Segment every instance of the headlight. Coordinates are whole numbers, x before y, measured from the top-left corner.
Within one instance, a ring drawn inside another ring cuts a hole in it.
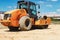
[[[9,14],[4,14],[4,19],[6,20],[11,17],[11,14],[7,13]]]

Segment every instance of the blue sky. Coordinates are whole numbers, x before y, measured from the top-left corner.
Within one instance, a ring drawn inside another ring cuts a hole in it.
[[[41,10],[41,14],[52,15],[59,15],[60,17],[60,0],[40,0],[41,8],[40,12]]]
[[[29,0],[32,1],[36,3],[40,4],[40,10],[38,11],[40,11],[42,15],[60,15],[60,0]],[[7,11],[15,9],[17,5],[17,1],[19,0],[0,0],[0,11]]]

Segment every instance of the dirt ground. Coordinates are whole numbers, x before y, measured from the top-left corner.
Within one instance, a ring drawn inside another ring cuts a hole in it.
[[[0,27],[0,40],[60,40],[60,24],[51,24],[48,29],[38,29],[27,31],[23,31],[13,32],[9,32],[7,28],[3,28],[1,29]]]

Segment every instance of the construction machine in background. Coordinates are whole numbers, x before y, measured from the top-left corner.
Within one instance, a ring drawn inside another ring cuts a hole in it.
[[[37,6],[34,2],[28,1],[23,1],[25,0],[21,1],[18,1],[17,4],[17,9],[5,12],[4,15],[4,16],[3,20],[0,20],[0,23],[3,24],[3,25],[8,27],[10,31],[17,31],[18,29],[26,31],[24,30],[30,30],[32,28],[48,28],[49,24],[50,26],[51,20],[49,17],[45,16],[42,17],[44,18],[39,18],[38,20],[37,12],[38,14],[37,8],[40,9],[39,5],[38,7],[35,6]]]

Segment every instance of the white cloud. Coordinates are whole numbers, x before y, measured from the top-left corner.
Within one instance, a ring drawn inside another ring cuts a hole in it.
[[[53,1],[59,1],[57,0],[50,0]]]
[[[52,7],[52,5],[45,5],[48,7]]]
[[[3,11],[5,9],[1,8],[0,7],[0,11]]]
[[[14,6],[14,8],[17,8],[17,6]]]
[[[12,8],[12,6],[8,6],[7,8]]]
[[[55,2],[59,0],[48,0],[46,1],[51,1]]]
[[[46,3],[44,1],[39,1],[38,3],[42,4]]]
[[[17,6],[7,6],[7,8],[17,8]]]
[[[60,12],[60,9],[57,9],[57,12]]]

